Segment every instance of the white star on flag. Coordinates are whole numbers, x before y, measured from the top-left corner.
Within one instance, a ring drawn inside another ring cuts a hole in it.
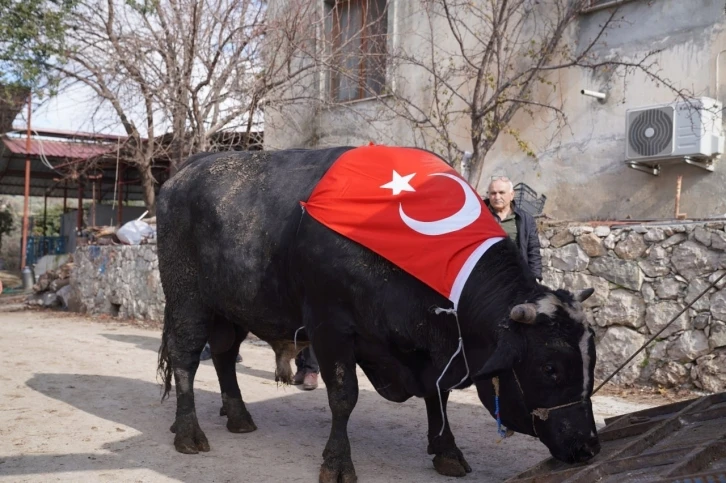
[[[379,187],[381,188],[391,189],[394,196],[399,195],[402,191],[406,191],[415,192],[415,190],[409,183],[412,178],[417,174],[415,173],[404,176],[402,176],[393,169],[393,180]]]

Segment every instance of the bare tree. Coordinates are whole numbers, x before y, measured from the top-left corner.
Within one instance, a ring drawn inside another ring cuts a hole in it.
[[[384,41],[388,33],[380,31],[380,25],[386,25],[389,3],[384,0],[325,1],[326,9],[315,18],[319,27],[318,42],[313,49],[306,50],[325,81],[317,100],[319,110],[335,104],[337,109],[347,109],[359,121],[378,126],[381,119],[380,109],[366,115],[366,111],[352,107],[349,101],[364,98],[377,99],[388,115],[409,123],[416,143],[436,152],[455,165],[461,162],[464,151],[472,151],[470,180],[478,182],[487,155],[503,134],[513,136],[524,153],[534,156],[533,149],[511,122],[519,112],[536,118],[544,116],[559,129],[569,126],[562,101],[554,94],[557,88],[553,73],[566,69],[587,69],[594,73],[627,76],[638,70],[655,82],[671,89],[675,95],[688,99],[688,94],[661,76],[656,59],[658,51],[647,52],[638,58],[598,57],[607,36],[628,23],[617,7],[608,10],[604,21],[591,31],[591,38],[578,42],[576,28],[583,11],[591,4],[590,0],[413,0],[406,5],[423,21],[415,23],[410,31],[398,31],[399,42]]]
[[[155,180],[151,170],[154,159],[169,158],[173,173],[181,161],[194,152],[220,148],[217,144],[239,137],[222,135],[226,131],[244,130],[249,141],[261,120],[259,110],[267,92],[279,85],[294,85],[294,79],[307,71],[306,66],[293,71],[289,62],[266,63],[262,49],[265,38],[286,38],[289,45],[300,44],[307,30],[292,31],[301,24],[294,21],[304,11],[294,11],[271,22],[268,18],[266,3],[258,0],[162,0],[142,3],[117,0],[81,0],[69,22],[65,62],[52,65],[68,81],[84,83],[94,91],[101,105],[108,106],[129,137],[124,151],[141,174],[145,203],[153,214],[155,205]],[[294,51],[277,49],[275,55],[294,55]]]
[[[397,69],[411,68],[424,73],[431,81],[431,95],[424,100],[410,96],[403,87],[382,101],[398,114],[409,121],[429,147],[453,162],[459,162],[470,144],[472,152],[470,180],[479,181],[485,157],[503,133],[513,136],[522,150],[533,157],[533,150],[512,125],[513,117],[522,111],[534,118],[539,114],[549,115],[560,129],[568,124],[561,100],[553,95],[557,87],[551,74],[559,70],[580,68],[600,72],[606,69],[623,76],[638,70],[654,81],[670,88],[678,95],[687,97],[686,93],[662,77],[655,59],[657,51],[650,51],[635,59],[597,56],[605,38],[625,21],[617,8],[612,9],[584,45],[577,45],[574,30],[583,10],[590,5],[590,0],[490,0],[479,2],[464,0],[421,0],[428,21],[420,37],[425,48],[407,50],[403,48],[390,54]],[[461,138],[462,126],[468,136]]]

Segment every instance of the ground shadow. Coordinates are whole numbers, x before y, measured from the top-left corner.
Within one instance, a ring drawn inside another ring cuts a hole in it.
[[[66,374],[38,374],[26,382],[29,387],[47,396],[108,421],[135,429],[137,433],[126,439],[102,445],[106,454],[26,455],[3,458],[0,468],[5,475],[25,475],[39,473],[146,468],[181,481],[196,481],[205,477],[205,471],[220,471],[225,463],[235,472],[256,461],[264,465],[293,464],[300,470],[290,481],[314,481],[331,425],[325,390],[301,393],[280,387],[273,398],[247,404],[259,429],[254,433],[239,435],[226,432],[226,419],[218,416],[220,398],[218,393],[195,389],[199,420],[210,441],[212,452],[199,456],[179,455],[173,448],[173,436],[169,431],[175,409],[175,399],[159,404],[159,384],[119,377]],[[411,481],[436,477],[426,451],[426,416],[423,401],[415,399],[402,404],[390,403],[371,391],[361,390],[358,404],[351,419],[349,430],[354,461],[360,476],[369,480],[377,474],[399,475],[396,479]],[[543,446],[534,440],[518,443],[517,451],[525,444],[530,457],[512,468],[511,447],[496,444],[495,425],[482,406],[450,403],[449,413],[459,444],[477,473],[476,481],[500,481],[512,476],[544,456]],[[265,467],[257,468],[255,477],[265,479]],[[252,482],[241,474],[234,478]],[[48,424],[63,424],[50,418]]]
[[[158,352],[160,341],[160,337],[143,336],[137,335],[115,334],[103,333],[102,336],[110,340],[134,345],[137,348]],[[236,367],[238,373],[252,376],[268,380],[274,380],[275,376],[274,371],[268,371],[256,369],[245,365],[244,361],[237,364]],[[211,365],[213,364],[211,360],[202,361],[202,364]],[[243,344],[239,352],[243,355],[245,345]],[[274,356],[270,352],[270,359],[274,365]]]

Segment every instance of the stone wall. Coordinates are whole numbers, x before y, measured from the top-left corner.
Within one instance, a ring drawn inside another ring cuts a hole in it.
[[[77,248],[74,257],[75,265],[71,278],[73,307],[68,306],[72,310],[93,314],[108,314],[125,318],[141,319],[159,322],[163,321],[164,306],[165,301],[159,275],[156,245],[144,245],[130,246],[120,245],[118,246],[88,246]]]
[[[597,375],[601,378],[609,374],[718,277],[723,273],[726,265],[726,235],[723,222],[669,225],[598,226],[580,225],[542,227],[540,237],[543,249],[544,283],[550,287],[574,290],[590,287],[595,289],[594,295],[585,302],[588,318],[596,333],[598,354]],[[613,380],[618,384],[642,383],[669,386],[693,386],[710,391],[726,390],[726,278],[685,313]],[[89,247],[77,249],[71,285],[78,305],[73,309],[93,314],[106,314],[161,322],[163,318],[164,297],[159,277],[155,245]]]
[[[726,233],[722,222],[671,225],[595,226],[569,225],[541,229],[540,238],[543,249],[544,283],[553,288],[579,289],[593,286],[595,294],[585,302],[589,321],[596,333],[598,358],[597,377],[603,377],[609,374],[663,327],[691,301],[721,275],[726,264]],[[690,385],[710,391],[724,391],[726,382],[726,278],[679,318],[614,378],[620,384],[646,383],[668,386]]]

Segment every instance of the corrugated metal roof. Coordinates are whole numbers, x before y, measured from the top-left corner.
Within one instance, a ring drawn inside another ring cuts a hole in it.
[[[30,154],[34,156],[39,156],[43,155],[47,157],[74,159],[87,159],[103,155],[116,150],[116,145],[57,141],[44,141],[37,139],[31,139],[30,150]],[[8,150],[17,155],[26,155],[26,138],[9,138],[5,137],[3,141]]]
[[[506,482],[513,483],[667,483],[726,482],[726,392],[687,401],[666,405],[607,419],[606,426],[599,431],[602,448],[601,453],[588,464],[576,466],[563,463],[550,458]]]

